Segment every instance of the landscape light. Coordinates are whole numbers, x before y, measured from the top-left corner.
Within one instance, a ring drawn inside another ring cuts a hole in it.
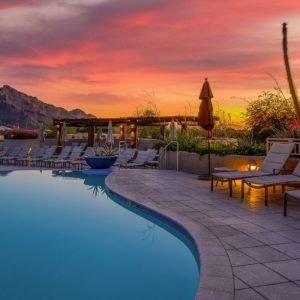
[[[249,171],[253,171],[257,170],[257,164],[255,160],[254,159],[250,159],[249,161],[248,159],[248,169]]]

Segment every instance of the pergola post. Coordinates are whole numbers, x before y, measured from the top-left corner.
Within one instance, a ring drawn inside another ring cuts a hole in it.
[[[95,124],[93,123],[89,125],[88,132],[88,147],[94,147],[95,135]]]
[[[136,124],[132,124],[130,125],[130,129],[131,133],[130,131],[131,142],[130,144],[131,148],[136,148],[137,146],[137,126]]]
[[[163,126],[160,126],[160,139],[163,140],[165,139],[165,125],[161,125]]]
[[[62,147],[62,141],[61,143],[62,133],[62,123],[58,123],[56,126],[57,131],[56,133],[57,147],[60,148]]]
[[[120,125],[120,141],[124,141],[125,139],[125,127],[122,123],[122,125]]]

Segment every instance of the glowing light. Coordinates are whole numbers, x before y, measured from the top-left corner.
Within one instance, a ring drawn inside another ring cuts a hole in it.
[[[257,163],[254,159],[250,159],[249,161],[248,159],[248,169],[249,171],[253,171],[257,170]]]

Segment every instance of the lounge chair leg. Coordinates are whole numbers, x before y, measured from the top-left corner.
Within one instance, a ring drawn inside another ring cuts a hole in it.
[[[277,186],[273,185],[273,193],[276,193],[276,187]]]
[[[285,193],[284,196],[284,216],[287,216],[287,193]]]
[[[244,187],[245,183],[243,179],[241,185],[241,199],[244,199]]]
[[[212,174],[211,179],[211,192],[213,192],[214,188],[214,177]]]
[[[282,193],[286,192],[285,191],[285,185],[282,185]]]
[[[228,180],[229,188],[229,197],[232,197],[232,180],[230,179]]]
[[[266,185],[265,190],[265,206],[268,206],[268,188]]]

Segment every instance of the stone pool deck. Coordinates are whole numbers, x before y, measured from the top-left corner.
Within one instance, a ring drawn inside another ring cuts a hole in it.
[[[252,190],[247,193],[245,201],[240,201],[240,186],[234,187],[234,197],[229,199],[226,184],[217,187],[211,194],[209,182],[197,180],[196,176],[180,172],[157,170],[137,170],[123,169],[113,173],[106,178],[106,184],[114,192],[132,201],[159,212],[183,226],[191,235],[195,241],[200,254],[201,268],[201,274],[196,299],[208,300],[212,299],[225,300],[229,299],[242,300],[269,299],[292,300],[300,299],[300,207],[296,202],[289,203],[288,210],[288,217],[283,217],[282,196],[279,190],[275,195],[270,191],[269,207],[265,207],[262,190]]]

